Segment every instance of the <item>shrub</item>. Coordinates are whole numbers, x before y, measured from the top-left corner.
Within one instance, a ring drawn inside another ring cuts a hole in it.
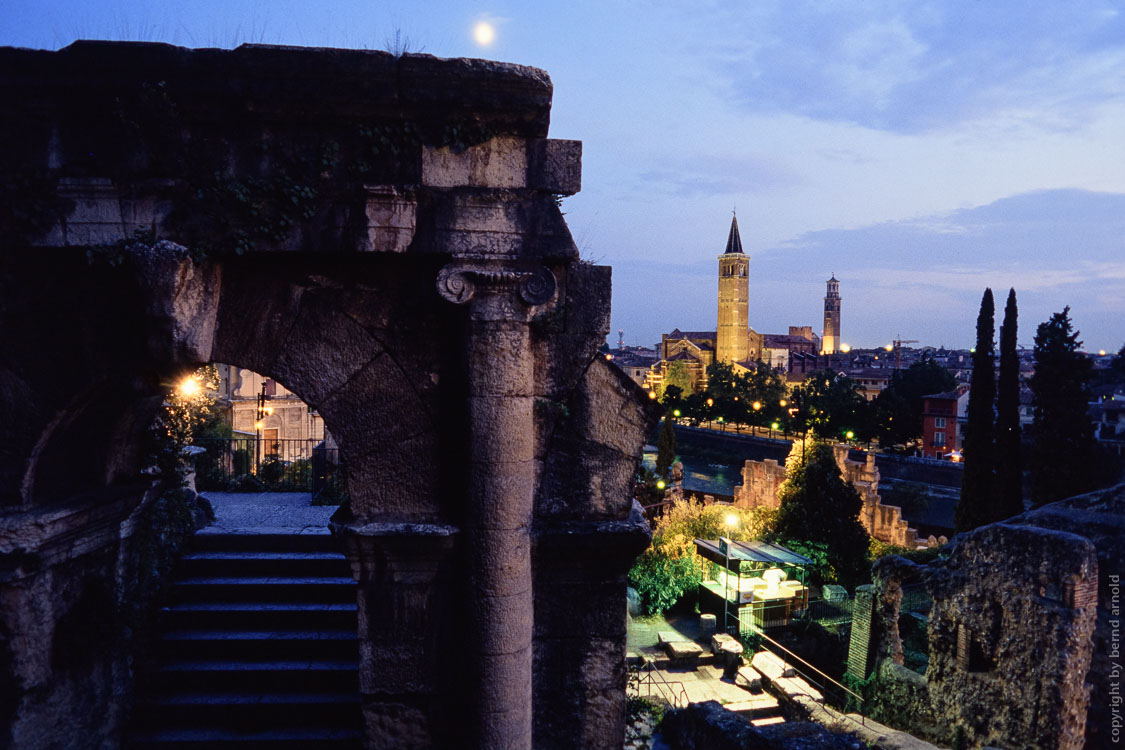
[[[657,614],[669,610],[688,591],[693,590],[700,584],[702,572],[700,567],[692,557],[671,557],[650,548],[635,562],[628,575],[629,584],[637,591],[641,599],[642,610],[646,614]]]

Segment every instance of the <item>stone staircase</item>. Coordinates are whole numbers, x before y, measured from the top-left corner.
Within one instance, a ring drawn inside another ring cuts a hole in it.
[[[162,628],[153,664],[138,686],[137,701],[127,747],[139,750],[184,748],[231,749],[316,747],[330,750],[361,747],[361,718],[358,678],[356,587],[343,556],[332,550],[330,537],[324,534],[238,534],[202,532],[193,539],[192,551],[184,557],[162,616]]]

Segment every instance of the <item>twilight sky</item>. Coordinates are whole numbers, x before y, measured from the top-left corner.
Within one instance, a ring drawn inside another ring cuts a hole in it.
[[[842,284],[842,339],[854,347],[884,345],[897,335],[935,345],[970,346],[982,288],[992,286],[1000,308],[1011,285],[1020,302],[1020,345],[1031,346],[1036,325],[1067,305],[1088,350],[1117,350],[1125,341],[1125,9],[1117,0],[1058,3],[963,0],[846,3],[752,0],[717,2],[574,0],[567,2],[204,0],[180,3],[133,0],[0,0],[0,44],[55,49],[79,38],[139,39],[199,47],[231,47],[246,42],[385,49],[396,46],[446,57],[485,57],[545,68],[555,87],[551,136],[584,141],[583,192],[563,202],[567,220],[584,257],[614,267],[613,328],[630,344],[653,344],[662,331],[714,329],[717,263],[736,206],[744,247],[750,256],[750,324],[760,332],[784,332],[790,324],[821,328],[824,282],[833,272]],[[472,33],[481,20],[492,25],[495,38],[483,47]]]

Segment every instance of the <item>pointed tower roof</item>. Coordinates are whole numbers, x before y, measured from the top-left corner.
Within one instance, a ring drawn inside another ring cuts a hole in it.
[[[738,228],[736,216],[733,216],[729,235],[724,255],[734,253],[743,254],[742,245]]]

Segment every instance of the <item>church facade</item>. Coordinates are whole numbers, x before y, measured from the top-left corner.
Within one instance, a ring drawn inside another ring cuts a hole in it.
[[[718,258],[717,326],[715,331],[682,331],[677,329],[662,335],[660,345],[660,360],[652,366],[645,384],[651,389],[661,392],[671,373],[681,383],[686,374],[696,391],[707,387],[707,367],[716,362],[730,364],[737,374],[752,371],[762,364],[802,380],[804,373],[815,369],[816,359],[822,348],[821,340],[814,334],[811,326],[790,326],[787,334],[760,334],[749,325],[749,255],[744,252],[736,216],[732,220],[724,252]]]

